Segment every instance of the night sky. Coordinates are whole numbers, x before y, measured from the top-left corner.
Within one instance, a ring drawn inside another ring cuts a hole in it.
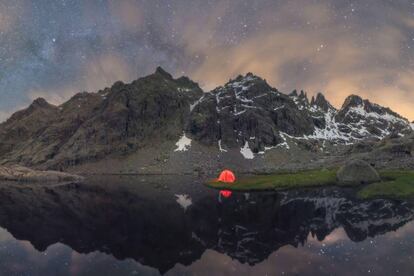
[[[357,1],[335,0],[294,0],[290,1],[262,0],[237,1],[233,0],[129,1],[115,0],[111,1],[19,0],[0,0],[0,121],[40,96],[55,104],[59,104],[77,92],[84,91],[92,92],[110,85],[117,80],[128,82],[153,72],[159,64],[175,76],[187,75],[207,90],[223,84],[230,78],[242,73],[252,72],[264,78],[273,86],[288,94],[294,89],[303,89],[312,95],[321,90],[335,106],[339,107],[347,95],[354,93],[391,108],[413,121],[414,113],[414,1],[402,0],[363,0]]]

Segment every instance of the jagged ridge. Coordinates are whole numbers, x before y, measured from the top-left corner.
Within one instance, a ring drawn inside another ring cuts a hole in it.
[[[193,139],[203,145],[216,147],[222,155],[235,147],[247,159],[252,159],[256,156],[274,148],[290,149],[291,144],[307,141],[315,141],[323,147],[326,141],[332,144],[350,144],[363,140],[379,140],[391,134],[403,136],[412,130],[409,121],[388,108],[382,107],[354,95],[348,96],[341,109],[337,110],[319,93],[309,101],[307,94],[303,91],[284,94],[272,87],[263,79],[250,73],[240,76],[209,92],[203,93],[198,84],[185,77],[175,79],[159,66],[155,73],[127,84],[116,82],[112,87],[93,93],[82,92],[77,94],[65,103],[57,107],[48,103],[43,99],[37,99],[26,109],[15,113],[10,119],[0,125],[0,151],[1,163],[19,163],[30,166],[39,165],[49,168],[61,168],[102,159],[109,155],[126,155],[137,152],[141,149],[171,141],[177,141],[180,136],[187,145],[178,148],[187,151]]]

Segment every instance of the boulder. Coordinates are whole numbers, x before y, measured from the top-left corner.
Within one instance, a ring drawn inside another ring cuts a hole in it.
[[[340,168],[337,173],[337,180],[339,185],[357,185],[378,182],[381,180],[378,173],[371,165],[364,161],[360,160],[352,160]]]
[[[85,179],[81,176],[75,175],[67,173],[55,171],[39,171],[35,170],[25,167],[17,165],[12,165],[10,166],[0,166],[0,180],[9,181],[37,182],[80,182]]]

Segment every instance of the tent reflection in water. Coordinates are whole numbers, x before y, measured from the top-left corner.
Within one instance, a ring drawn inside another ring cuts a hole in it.
[[[228,190],[221,190],[220,192],[220,196],[221,196],[225,198],[229,198],[232,194],[232,192]]]
[[[227,183],[233,183],[236,179],[236,178],[233,172],[229,170],[223,170],[220,174],[218,179],[217,180],[217,181]],[[219,195],[221,196],[219,197],[229,198],[232,194],[232,192],[228,190],[221,190]]]

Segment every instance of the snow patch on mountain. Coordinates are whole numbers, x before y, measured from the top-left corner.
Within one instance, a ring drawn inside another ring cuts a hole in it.
[[[410,126],[407,120],[388,112],[387,109],[372,103],[367,103],[373,107],[384,110],[381,115],[374,111],[366,111],[370,109],[366,105],[366,101],[357,106],[349,107],[344,116],[350,122],[342,123],[337,119],[338,115],[343,110],[337,110],[328,103],[328,107],[326,111],[321,108],[312,101],[310,105],[305,98],[296,96],[296,94],[292,94],[290,97],[295,103],[298,109],[308,111],[315,120],[321,120],[325,123],[323,127],[315,126],[314,132],[309,135],[305,135],[301,137],[294,137],[297,139],[304,139],[327,140],[335,143],[350,144],[370,137],[382,139],[391,134],[397,126],[403,129],[414,128]]]
[[[281,143],[276,146],[277,147],[285,147],[286,149],[290,149],[290,147],[288,143],[287,142],[287,138],[285,138],[290,136],[285,133],[281,132],[279,132],[279,134],[284,141],[284,142]],[[266,151],[266,148],[265,149]]]
[[[176,144],[177,148],[173,151],[186,151],[190,148],[192,140],[185,135],[185,133],[183,133],[183,134]]]
[[[299,100],[300,99],[296,96],[292,96],[291,98],[294,102],[298,108],[299,110],[303,110],[305,108]]]
[[[204,98],[204,94],[203,96],[192,104],[190,104],[190,112],[193,111],[196,106],[200,103],[201,103]]]
[[[179,87],[178,90],[180,92],[191,92],[192,90],[193,89],[183,87]]]
[[[240,150],[240,152],[246,160],[247,159],[254,159],[254,154],[250,148],[248,142],[246,141],[244,145]]]
[[[235,113],[234,112],[234,116],[238,116],[246,112],[246,109],[239,111]]]
[[[290,150],[297,140],[312,140],[320,142],[317,147],[324,151],[325,145],[338,144],[349,145],[365,139],[382,139],[387,136],[396,133],[404,136],[411,127],[408,121],[389,109],[375,104],[363,99],[356,95],[351,95],[345,100],[343,107],[339,110],[332,106],[320,92],[309,101],[306,91],[294,91],[289,95],[281,93],[267,84],[265,80],[249,73],[244,76],[239,76],[225,84],[205,94],[205,98],[200,105],[214,104],[205,111],[215,108],[217,112],[216,116],[218,125],[222,117],[226,122],[219,126],[228,125],[234,133],[233,137],[225,137],[225,139],[233,139],[238,143],[242,142],[240,151],[245,159],[253,159],[255,155],[246,142],[252,136],[256,136],[254,151],[258,154],[264,154],[267,150],[280,149]],[[278,144],[268,144],[271,139],[264,139],[263,135],[273,135],[273,141],[278,140]],[[226,151],[219,140],[215,140],[221,153]],[[265,132],[262,127],[259,131],[258,126],[279,131],[279,136],[273,131]]]
[[[366,118],[372,118],[380,120],[381,119],[385,120],[392,123],[400,123],[405,124],[408,122],[407,121],[401,118],[400,118],[388,113],[382,114],[383,115],[373,112],[367,112],[364,108],[364,106],[360,106],[356,107],[353,107],[349,109],[348,114],[351,113],[355,113],[360,115]]]
[[[220,152],[227,152],[227,150],[222,147],[221,139],[219,140],[218,141],[218,145]]]
[[[339,124],[336,122],[335,117],[337,115],[337,111],[334,109],[330,109],[324,113],[325,124],[325,128],[321,128],[315,127],[314,134],[302,136],[306,139],[317,139],[333,141],[343,141],[348,144],[352,139],[349,133],[345,133],[340,131]],[[318,108],[314,106],[311,106],[313,112],[318,110]]]

